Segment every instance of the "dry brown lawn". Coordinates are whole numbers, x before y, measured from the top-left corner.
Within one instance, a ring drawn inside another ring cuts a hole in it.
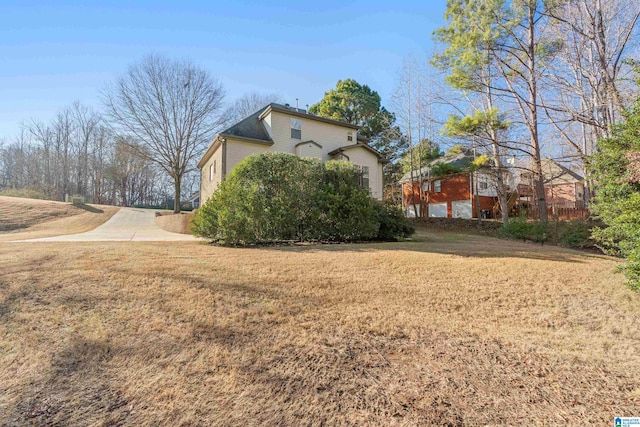
[[[5,241],[47,237],[68,234],[75,234],[91,230],[105,222],[118,211],[119,207],[100,205],[73,205],[63,202],[0,196],[0,242]]]
[[[0,243],[0,418],[5,424],[108,425],[223,425],[227,426],[287,425],[610,425],[615,415],[640,415],[640,296],[625,288],[614,259],[556,248],[463,235],[421,233],[416,242],[247,249],[222,248],[196,243]]]
[[[161,228],[166,231],[183,234],[192,234],[190,230],[190,222],[193,217],[193,213],[189,212],[182,212],[179,214],[174,214],[173,212],[165,211],[155,216],[155,223]]]

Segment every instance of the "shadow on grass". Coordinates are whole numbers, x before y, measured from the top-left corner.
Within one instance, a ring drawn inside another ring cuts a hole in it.
[[[450,255],[474,258],[520,258],[536,260],[581,263],[589,262],[590,260],[608,258],[602,255],[583,252],[556,246],[502,239],[466,234],[439,232],[437,233],[421,233],[413,239],[399,242],[382,242],[319,244],[278,246],[263,246],[259,249],[287,252],[347,252],[402,251]]]
[[[29,424],[34,425],[72,425],[88,419],[94,421],[100,420],[110,425],[121,425],[130,413],[125,408],[129,402],[124,398],[120,390],[114,387],[115,383],[106,365],[117,349],[107,343],[76,336],[71,339],[69,343],[52,352],[48,373],[40,376],[37,381],[25,389],[9,417],[9,425]]]
[[[93,213],[104,213],[104,210],[102,210],[92,206],[84,204],[74,204],[74,206],[86,211]]]
[[[551,419],[557,408],[547,409],[550,400],[578,420],[586,405],[573,406],[582,399],[595,412],[601,411],[605,404],[593,405],[607,399],[616,402],[615,410],[621,414],[632,409],[632,398],[624,397],[636,386],[631,376],[618,375],[609,380],[585,363],[555,358],[502,343],[496,338],[484,338],[464,332],[448,335],[424,327],[414,339],[389,333],[375,336],[363,329],[339,329],[340,318],[303,326],[294,323],[280,330],[260,312],[247,313],[249,322],[220,306],[215,317],[184,317],[178,312],[173,324],[192,330],[191,335],[172,336],[170,329],[137,335],[138,325],[106,324],[124,328],[114,339],[94,339],[75,334],[52,348],[48,367],[18,395],[3,425],[72,425],[179,424],[179,419],[191,419],[191,423],[215,424],[214,419],[226,419],[228,425],[297,425],[323,421],[329,424],[356,424],[365,416],[371,425],[407,424],[416,425],[463,425],[462,416],[473,417],[468,424],[484,424],[490,414],[499,425],[518,418],[494,403],[495,395],[519,410],[520,418],[531,412],[541,419]],[[136,383],[122,384],[131,359],[149,374],[133,376]],[[166,391],[161,387],[173,379],[178,383]],[[158,390],[141,397],[140,390]],[[83,304],[89,297],[80,294],[78,301]],[[201,418],[188,418],[194,410]],[[583,384],[594,384],[586,393]],[[499,388],[507,382],[513,387]]]

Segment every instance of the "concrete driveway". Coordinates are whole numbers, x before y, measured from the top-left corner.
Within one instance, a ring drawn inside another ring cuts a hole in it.
[[[193,236],[169,232],[162,229],[155,224],[155,210],[128,208],[121,208],[117,213],[106,222],[93,230],[87,232],[76,234],[26,240],[21,240],[21,242],[78,242],[101,241],[192,241],[199,240]]]

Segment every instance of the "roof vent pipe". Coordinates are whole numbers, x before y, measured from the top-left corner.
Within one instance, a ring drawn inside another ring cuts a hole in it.
[[[298,98],[296,98],[296,111],[299,111],[298,104]]]

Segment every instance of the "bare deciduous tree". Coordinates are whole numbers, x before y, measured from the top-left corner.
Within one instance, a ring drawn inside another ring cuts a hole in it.
[[[123,139],[115,140],[113,156],[107,172],[110,178],[113,183],[112,190],[114,194],[113,200],[117,200],[124,206],[130,206],[140,204],[144,204],[146,200],[150,200],[150,193],[154,192],[158,180],[157,171],[152,165],[147,156],[142,157],[138,154],[146,150],[134,142]]]
[[[108,114],[124,133],[130,134],[144,150],[138,153],[147,157],[163,169],[173,179],[175,191],[174,213],[180,212],[181,180],[185,173],[193,166],[193,162],[211,140],[218,125],[218,113],[221,107],[224,95],[221,84],[212,78],[207,71],[199,68],[189,62],[171,60],[163,57],[152,55],[131,66],[125,74],[110,88],[105,91],[104,101]]]
[[[396,87],[391,100],[392,107],[396,116],[398,125],[404,135],[403,138],[406,142],[409,159],[409,171],[411,183],[411,200],[414,217],[422,216],[422,192],[420,180],[420,168],[415,172],[414,167],[415,146],[421,141],[416,136],[422,129],[419,123],[419,114],[415,106],[422,106],[422,101],[416,101],[421,98],[423,85],[416,82],[423,79],[425,77],[421,74],[419,64],[414,57],[407,57],[403,59],[403,64],[397,76]],[[419,213],[415,198],[415,187],[418,186],[419,199],[418,201],[421,211]],[[414,175],[418,173],[418,178]]]
[[[101,118],[99,114],[90,108],[75,101],[71,108],[71,113],[76,125],[76,156],[77,162],[75,183],[76,181],[76,193],[83,194],[87,193],[89,175],[89,152],[91,143],[95,138],[101,122]]]
[[[557,37],[563,41],[563,49],[558,57],[559,61],[565,67],[556,67],[552,76],[558,77],[555,82],[562,86],[565,93],[574,95],[572,100],[580,100],[578,107],[572,106],[575,120],[593,127],[597,137],[609,136],[613,125],[619,121],[623,110],[630,100],[625,98],[619,87],[624,67],[625,54],[637,41],[636,25],[640,16],[640,3],[636,1],[620,0],[573,0],[564,2],[561,6],[548,10],[554,22]]]
[[[65,194],[76,194],[84,196],[85,201],[102,204],[147,205],[159,205],[166,199],[165,188],[172,185],[159,177],[159,168],[147,159],[141,159],[138,154],[143,148],[133,149],[128,147],[136,142],[122,143],[104,122],[101,115],[91,108],[76,102],[63,110],[48,122],[33,120],[22,126],[19,135],[9,140],[1,141],[0,152],[0,191],[7,190],[38,197],[63,201]],[[126,173],[126,186],[122,184],[122,175]],[[123,162],[123,151],[126,155]]]
[[[561,48],[555,60],[549,64],[545,77],[546,90],[542,93],[541,100],[545,113],[553,127],[569,148],[571,154],[582,162],[595,151],[598,139],[610,136],[613,126],[621,120],[624,108],[628,106],[637,93],[637,89],[629,84],[632,67],[624,61],[626,55],[632,53],[637,46],[637,23],[640,16],[640,3],[636,1],[620,0],[574,0],[561,2],[559,6],[548,10],[551,17],[548,37],[555,39]],[[582,172],[588,177],[586,168]]]
[[[251,92],[234,101],[222,114],[223,127],[225,128],[233,125],[254,113],[255,113],[260,109],[271,103],[282,103],[283,101],[281,96],[275,93],[267,93]]]

